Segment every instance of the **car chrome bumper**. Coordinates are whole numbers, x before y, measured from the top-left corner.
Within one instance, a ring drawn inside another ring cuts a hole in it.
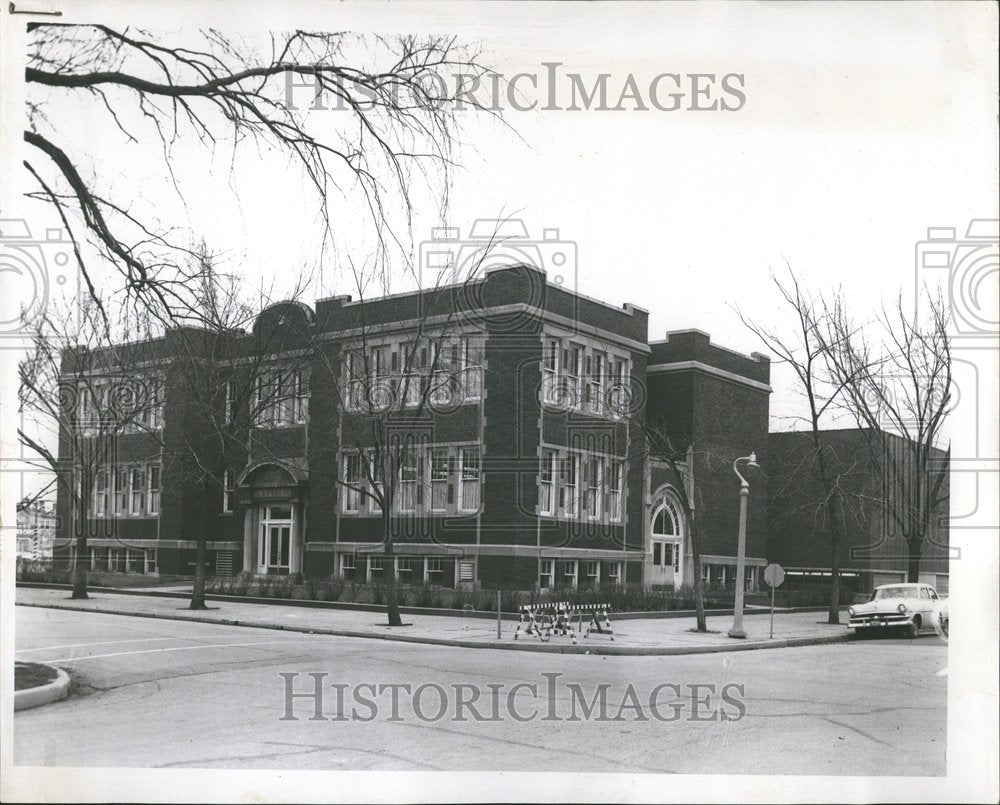
[[[912,617],[904,616],[897,616],[893,617],[883,617],[877,620],[871,618],[857,619],[851,619],[848,624],[848,628],[860,629],[867,628],[884,628],[902,626],[908,626],[912,621]]]

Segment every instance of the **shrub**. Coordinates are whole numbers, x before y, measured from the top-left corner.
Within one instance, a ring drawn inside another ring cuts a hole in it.
[[[18,557],[16,567],[16,581],[23,581],[53,583],[71,583],[72,579],[70,570],[54,569],[51,560],[30,560]]]
[[[503,612],[516,613],[521,602],[521,593],[516,590],[501,590],[501,609]]]
[[[437,608],[442,606],[442,597],[439,590],[425,584],[419,587],[413,589],[413,594],[414,604],[420,607]]]
[[[271,593],[274,598],[280,598],[287,599],[293,597],[295,585],[295,576],[287,575],[289,576],[276,576],[272,585],[272,589]]]
[[[345,589],[345,581],[341,576],[331,575],[328,581],[324,586],[323,593],[323,600],[328,601],[335,601],[341,599]]]
[[[253,574],[246,571],[243,571],[233,578],[232,582],[229,587],[229,593],[240,596],[245,596],[249,591],[254,580]]]
[[[260,597],[266,597],[270,594],[270,590],[276,577],[265,575],[256,577],[257,591],[257,595]]]

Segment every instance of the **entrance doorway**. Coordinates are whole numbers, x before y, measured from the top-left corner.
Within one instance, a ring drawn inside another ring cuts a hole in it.
[[[684,569],[683,565],[684,529],[680,508],[670,492],[661,495],[654,504],[650,527],[651,566],[648,564],[647,581],[654,585],[668,585],[679,586],[683,581]]]
[[[290,574],[293,525],[293,508],[289,505],[265,505],[260,507],[260,516],[258,554],[258,574],[285,575]]]

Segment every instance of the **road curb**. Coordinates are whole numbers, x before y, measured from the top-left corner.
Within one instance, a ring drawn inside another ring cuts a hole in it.
[[[276,598],[255,596],[206,593],[205,600],[216,602],[247,603],[257,605],[339,610],[344,611],[385,612],[385,604]],[[437,617],[464,617],[496,621],[496,611],[418,607],[402,605],[398,607],[401,614],[422,615]],[[191,591],[181,592],[146,588],[140,589],[90,586],[87,592],[101,594],[168,598],[180,600],[191,600]],[[627,620],[694,618],[696,613],[692,610],[643,611],[611,611],[615,622]],[[25,589],[71,590],[73,585],[44,582],[30,582],[18,581],[15,586]],[[775,608],[776,614],[791,614],[828,611],[826,607]],[[769,607],[745,606],[744,617],[756,615],[769,615]],[[705,610],[706,617],[732,615],[733,609],[729,608],[710,608]],[[503,612],[502,620],[512,622],[519,621],[519,613]]]
[[[65,671],[45,663],[36,663],[53,669],[57,674],[56,679],[46,684],[14,692],[14,711],[29,709],[65,699],[69,693],[70,678]]]
[[[495,641],[488,642],[340,629],[315,628],[193,615],[134,612],[95,607],[84,608],[60,604],[18,603],[19,606],[167,620],[183,621],[285,631],[299,633],[467,648],[574,654],[633,656],[663,656],[771,649],[844,642],[852,639],[853,635],[846,631],[840,634],[771,640],[753,640],[728,644],[689,646],[648,646],[630,647],[604,643],[559,644],[535,642]]]

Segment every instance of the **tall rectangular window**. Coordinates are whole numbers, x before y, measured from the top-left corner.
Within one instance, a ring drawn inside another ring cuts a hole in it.
[[[129,472],[130,501],[129,506],[129,513],[133,515],[138,515],[142,513],[143,509],[145,494],[145,474],[143,468],[139,467],[132,467]]]
[[[95,477],[95,485],[94,504],[95,514],[99,516],[107,516],[109,507],[109,475],[107,470],[99,470]]]
[[[608,395],[610,411],[612,415],[619,418],[625,415],[627,402],[626,394],[627,376],[627,361],[620,357],[615,357],[611,362],[611,388]]]
[[[421,371],[423,367],[420,360],[422,355],[426,358],[426,349],[421,350],[415,342],[407,342],[401,345],[402,357],[402,371],[401,390],[404,405],[410,407],[418,406],[421,400],[422,388]]]
[[[379,501],[378,496],[382,494],[383,487],[382,480],[382,463],[374,450],[368,450],[365,454],[367,464],[367,468],[370,475],[373,495],[369,498],[369,506],[371,513],[376,514],[381,512],[381,507]]]
[[[461,476],[460,509],[464,511],[473,511],[478,510],[480,503],[480,486],[481,478],[480,447],[463,447],[460,451],[460,472]]]
[[[162,378],[154,376],[145,378],[140,391],[139,397],[136,401],[136,423],[139,428],[155,430],[163,426],[163,382]]]
[[[449,467],[449,460],[448,449],[443,447],[436,447],[431,449],[430,458],[430,511],[445,511],[447,507],[448,497]]]
[[[104,548],[91,548],[90,552],[91,557],[90,570],[105,571],[108,569],[108,549]]]
[[[554,338],[545,338],[543,346],[542,373],[543,391],[543,398],[544,402],[556,403],[559,399],[558,381],[559,369],[560,345],[559,340]]]
[[[300,424],[307,422],[308,418],[309,390],[307,377],[305,372],[301,370],[297,370],[294,374],[294,419],[295,423]]]
[[[152,406],[152,417],[151,427],[158,430],[164,426],[164,418],[165,396],[164,381],[162,377],[156,377],[153,381]]]
[[[452,347],[453,345],[443,340],[438,340],[433,343],[433,368],[431,384],[431,398],[433,402],[445,405],[450,404],[453,400],[454,377],[452,373],[457,369],[457,351],[453,362]]]
[[[596,351],[587,357],[587,388],[585,398],[585,407],[588,412],[600,415],[604,412],[603,397],[603,388],[605,372],[605,353]]]
[[[610,460],[608,479],[609,516],[612,521],[620,521],[622,517],[623,462],[617,460]]]
[[[541,559],[539,562],[539,587],[543,589],[551,588],[553,585],[553,578],[554,572],[553,570],[554,560],[548,559]]]
[[[399,500],[398,507],[400,511],[407,512],[415,511],[417,500],[417,490],[419,471],[419,458],[412,448],[406,450],[401,457]]]
[[[344,512],[355,513],[359,511],[362,494],[360,490],[364,482],[362,463],[362,456],[357,453],[350,453],[344,456],[344,480],[347,485],[344,489]]]
[[[113,402],[108,411],[112,418],[114,428],[122,432],[136,431],[141,425],[141,412],[137,400],[136,390],[124,380],[119,380],[116,385],[114,392]]]
[[[476,339],[466,337],[461,340],[463,375],[462,389],[465,400],[477,400],[481,397],[483,378],[481,343]]]
[[[603,460],[599,457],[588,457],[584,460],[585,488],[585,507],[586,515],[592,519],[600,518],[601,512],[601,495]]]
[[[560,560],[559,563],[561,572],[558,581],[559,586],[570,589],[576,589],[577,585],[578,571],[578,564],[577,560]]]
[[[223,482],[223,504],[222,511],[230,514],[233,510],[233,475],[232,471],[228,469],[224,471]]]
[[[126,549],[126,572],[131,573],[144,573],[146,564],[145,559],[145,551],[134,549]]]
[[[575,516],[578,509],[578,487],[579,457],[572,455],[568,455],[561,460],[561,506],[563,513],[569,516]]]
[[[296,420],[295,408],[296,402],[296,380],[295,373],[281,371],[276,374],[274,382],[275,386],[275,424],[282,425],[290,424]]]
[[[367,404],[372,410],[381,411],[391,408],[395,401],[396,385],[390,358],[394,359],[398,367],[398,353],[391,353],[389,345],[379,345],[370,348],[368,369],[369,373],[369,383]]]
[[[571,344],[563,349],[563,403],[568,406],[577,406],[581,397],[580,393],[581,371],[581,346]]]
[[[410,582],[414,580],[413,570],[415,565],[413,556],[400,556],[396,558],[396,578],[401,581],[406,582]]]
[[[92,421],[94,417],[94,410],[93,399],[90,388],[84,381],[77,384],[76,395],[75,415],[77,427],[82,430],[89,429],[92,425]]]
[[[253,420],[257,427],[263,428],[272,426],[274,422],[276,397],[275,378],[272,372],[264,372],[256,377],[254,387],[254,415]]]
[[[622,562],[618,561],[607,562],[607,582],[611,585],[617,585],[621,583],[622,575]]]
[[[348,391],[346,405],[351,410],[359,410],[362,406],[365,384],[364,359],[362,354],[355,350],[348,350],[345,355],[345,378]]]
[[[155,465],[151,465],[147,468],[148,482],[148,513],[152,515],[158,514],[160,509],[160,475],[161,471],[160,466]]]
[[[113,512],[116,516],[126,514],[128,478],[125,468],[120,467],[116,467],[113,472]]]
[[[552,449],[543,449],[539,471],[539,510],[541,514],[556,515],[555,504],[555,492],[556,453]]]

